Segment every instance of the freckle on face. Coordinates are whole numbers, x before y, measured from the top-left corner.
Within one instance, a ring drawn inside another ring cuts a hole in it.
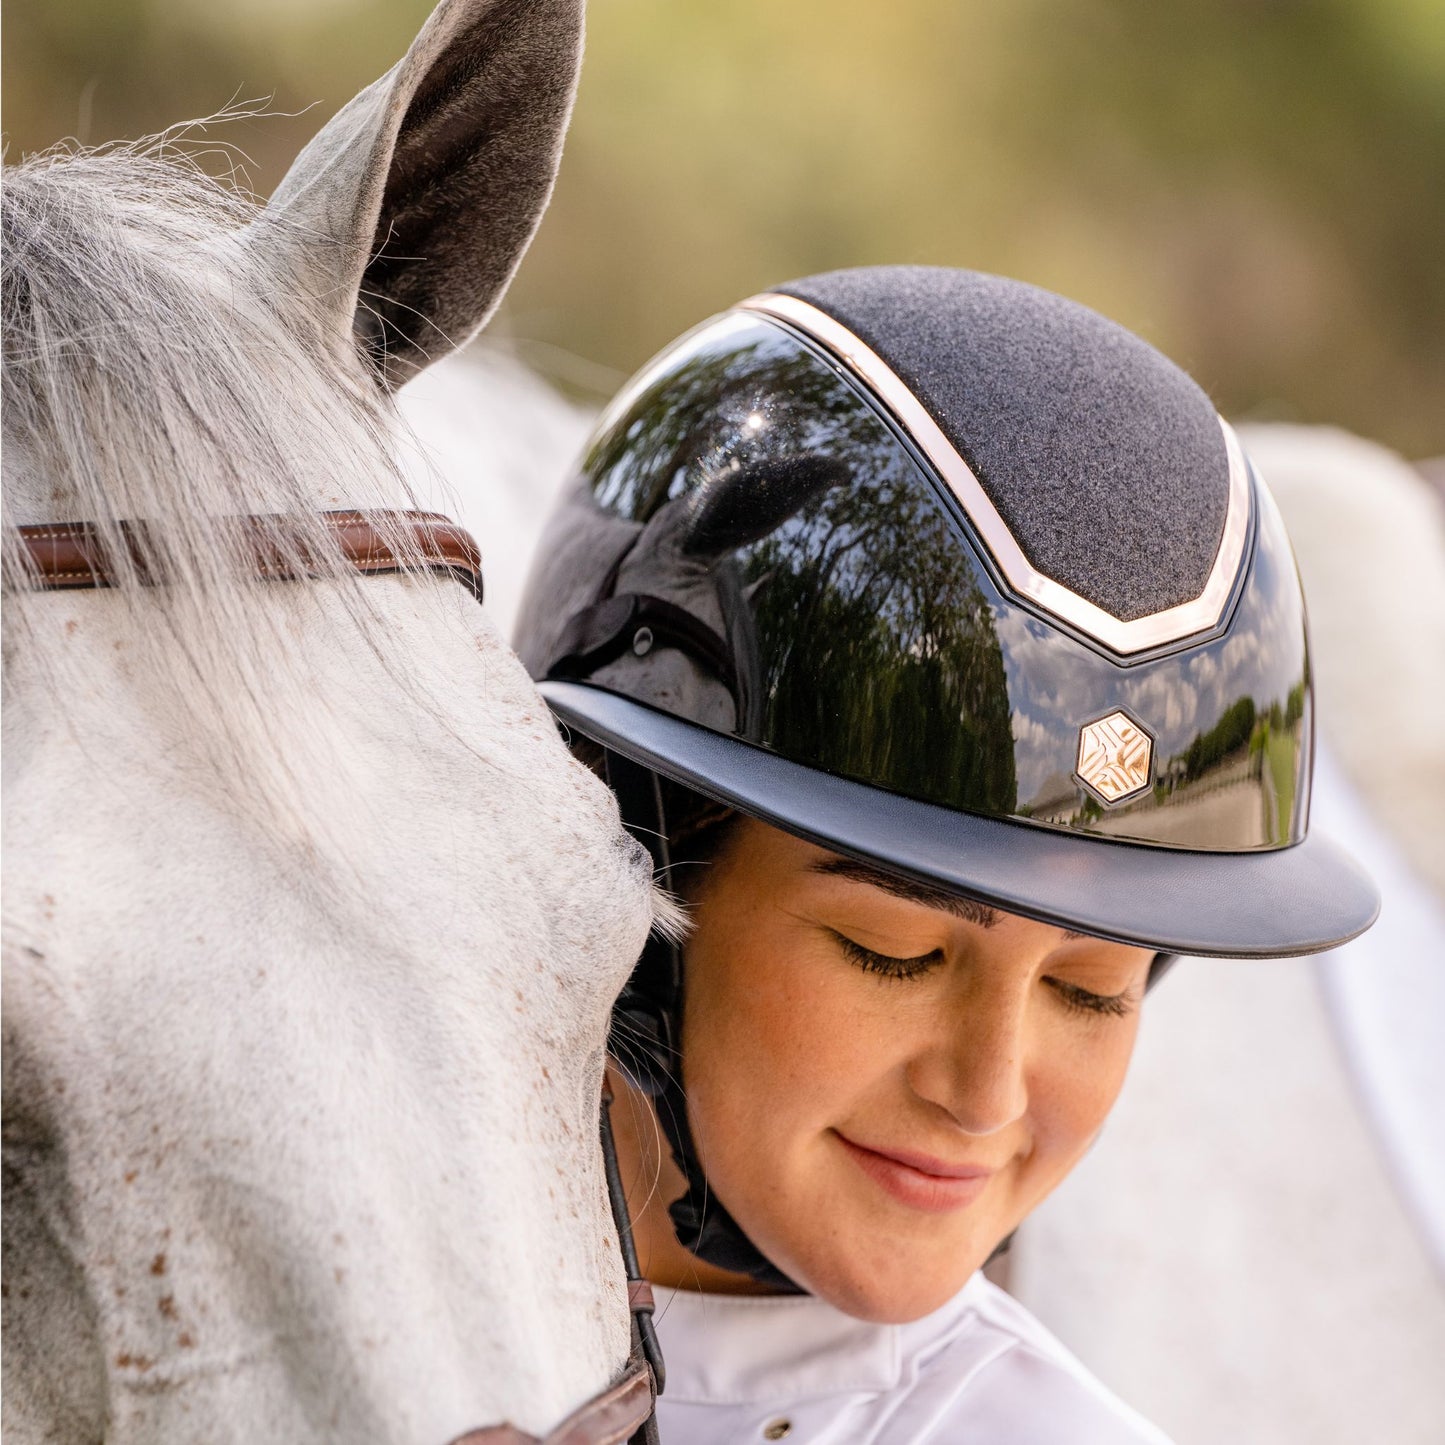
[[[814,866],[829,855],[788,835],[747,820],[736,829],[700,892],[697,929],[687,949],[683,1057],[690,1118],[709,1182],[748,1235],[783,1271],[850,1313],[877,1319],[913,1319],[942,1304],[1083,1154],[1118,1094],[1134,1039],[1136,1018],[1081,1017],[1042,978],[1058,962],[1076,973],[1080,987],[1108,993],[1098,980],[1141,979],[1149,956],[1142,950],[1066,940],[1060,929],[1005,915],[987,929],[843,878],[821,879]],[[899,1202],[930,1191],[911,1176],[891,1190],[887,1163],[870,1172],[850,1143],[993,1172],[973,1203],[931,1211]],[[918,978],[880,978],[848,960],[837,941],[844,924],[880,952],[908,956],[938,947],[945,962]]]

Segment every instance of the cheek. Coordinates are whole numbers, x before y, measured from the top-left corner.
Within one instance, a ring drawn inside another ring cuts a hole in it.
[[[825,958],[815,939],[786,928],[767,933],[740,929],[706,947],[689,952],[683,1046],[689,1110],[710,1177],[722,1189],[725,1173],[741,1160],[773,1159],[835,1123],[888,1064],[883,1042],[887,1037],[857,1004],[836,959]]]
[[[1029,1112],[1038,1154],[1046,1156],[1050,1166],[1061,1174],[1083,1155],[1102,1127],[1122,1087],[1137,1034],[1138,1014],[1125,1019],[1091,1021],[1066,1020],[1044,1031],[1029,1077]]]

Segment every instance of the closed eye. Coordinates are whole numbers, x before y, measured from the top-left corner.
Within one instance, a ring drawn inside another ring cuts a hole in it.
[[[1103,995],[1086,990],[1060,979],[1047,978],[1043,981],[1055,991],[1067,1007],[1082,1013],[1115,1017],[1123,1017],[1133,1013],[1138,1004],[1133,992],[1128,990],[1115,995]]]
[[[929,971],[943,961],[944,955],[942,949],[935,949],[926,954],[908,958],[901,958],[876,952],[833,930],[829,930],[837,941],[842,952],[849,961],[866,972],[900,980],[917,977]]]

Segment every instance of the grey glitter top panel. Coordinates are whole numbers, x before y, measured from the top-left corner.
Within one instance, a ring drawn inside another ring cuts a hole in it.
[[[1228,457],[1214,406],[1192,379],[1146,343],[1088,308],[1026,284],[974,272],[928,267],[878,267],[825,273],[773,288],[818,306],[861,338],[907,383],[960,452],[1036,569],[1126,622],[1190,601],[1203,590],[1222,538],[1229,493]]]

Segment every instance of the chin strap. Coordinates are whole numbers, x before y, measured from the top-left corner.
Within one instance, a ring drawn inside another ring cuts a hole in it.
[[[614,1007],[610,1051],[633,1085],[650,1098],[673,1157],[688,1184],[684,1195],[668,1208],[676,1236],[685,1249],[708,1264],[745,1275],[783,1294],[806,1293],[760,1253],[710,1190],[689,1126],[677,1038],[684,986],[678,946],[655,935],[649,938],[638,964]],[[623,825],[652,855],[656,877],[667,888],[673,885],[664,806],[657,774],[610,751],[606,754],[607,780],[618,799]]]
[[[649,1068],[647,1056],[637,1045],[636,1033],[630,1029],[624,1040],[614,1028],[613,1053],[631,1081],[650,1097],[673,1158],[688,1184],[685,1193],[668,1208],[676,1239],[694,1256],[713,1266],[745,1275],[779,1293],[800,1295],[806,1292],[761,1254],[711,1190],[698,1157],[688,1122],[685,1095],[677,1076],[677,1064],[665,1072]],[[635,1023],[636,1013],[629,1009],[628,1020]]]
[[[1179,956],[1171,953],[1158,952],[1152,962],[1146,981],[1146,993],[1158,984],[1163,977],[1178,961]]]

